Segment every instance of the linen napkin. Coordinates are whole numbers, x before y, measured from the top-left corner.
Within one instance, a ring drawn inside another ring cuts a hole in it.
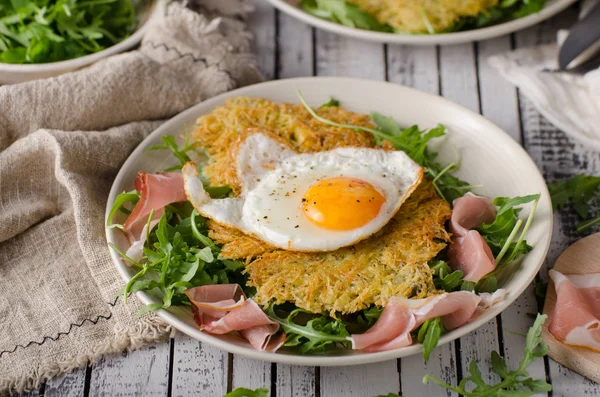
[[[250,54],[250,36],[242,19],[249,8],[240,0],[203,0],[201,13],[194,12],[177,3],[157,3],[160,8],[138,50],[112,57],[82,70],[50,79],[0,87],[0,395],[37,388],[42,381],[84,365],[106,354],[132,349],[168,337],[169,327],[152,314],[135,318],[141,304],[132,298],[126,306],[117,295],[124,283],[110,259],[104,233],[104,211],[110,186],[124,160],[143,138],[165,119],[207,98],[239,86],[257,82],[262,79]]]
[[[593,70],[583,75],[558,71],[558,58],[559,44],[549,44],[530,48],[526,48],[490,57],[488,61],[503,77],[518,87],[540,113],[554,125],[582,143],[600,152],[600,69]],[[581,10],[583,15],[590,10],[597,0],[588,0],[583,3]],[[566,37],[567,31],[558,31],[558,41],[562,42]]]

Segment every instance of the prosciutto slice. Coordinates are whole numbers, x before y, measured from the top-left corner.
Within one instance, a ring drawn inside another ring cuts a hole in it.
[[[491,250],[478,231],[474,230],[470,230],[462,237],[455,238],[449,249],[448,254],[450,266],[454,269],[463,271],[463,279],[468,281],[477,282],[484,276],[495,269],[495,259]]]
[[[126,222],[123,229],[131,244],[126,254],[134,260],[140,260],[142,253],[142,248],[146,238],[148,218],[152,211],[154,210],[153,218],[150,224],[150,231],[154,228],[164,213],[164,207],[169,204],[176,202],[181,202],[187,200],[183,186],[183,180],[180,173],[167,173],[151,174],[139,172],[135,182],[136,189],[140,194],[140,198]]]
[[[453,269],[463,271],[463,279],[469,281],[476,282],[495,269],[495,260],[490,248],[478,231],[472,229],[484,223],[492,223],[496,217],[497,209],[489,198],[468,193],[453,202],[453,209],[450,222],[450,230],[455,236],[448,253],[450,265]]]
[[[445,328],[451,330],[460,327],[471,320],[483,298],[470,291],[458,291],[434,296],[423,299],[408,299],[396,297],[392,297],[386,306],[377,322],[366,332],[362,334],[355,334],[349,337],[353,349],[369,352],[375,352],[395,349],[411,345],[412,341],[410,333],[426,321],[433,318],[442,317]],[[488,299],[485,304],[490,304]]]
[[[550,270],[549,274],[554,283],[557,299],[551,318],[549,329],[550,333],[557,339],[567,344],[588,348],[600,352],[600,273],[581,275],[566,275],[554,270]]]
[[[496,216],[497,210],[490,198],[478,196],[468,192],[463,196],[453,201],[453,209],[450,222],[450,231],[456,236],[462,237],[466,235],[468,231],[479,226],[484,223],[489,223],[493,222]]]
[[[209,285],[196,287],[186,290],[185,293],[193,304],[194,318],[202,330],[212,334],[222,335],[231,333],[236,331],[256,349],[262,351],[275,351],[282,346],[285,339],[285,334],[281,333],[278,337],[272,338],[279,330],[279,324],[271,320],[253,300],[247,298],[238,284],[222,284],[220,285]]]

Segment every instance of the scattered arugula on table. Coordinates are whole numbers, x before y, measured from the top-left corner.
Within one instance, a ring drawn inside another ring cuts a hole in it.
[[[590,217],[590,207],[591,203],[597,203],[600,196],[600,177],[579,174],[570,178],[553,182],[548,185],[551,196],[553,211],[559,209],[568,205],[572,208],[582,221],[577,225],[576,232],[582,233],[600,222],[600,216],[594,217]]]
[[[89,0],[85,1],[69,0],[0,0],[0,62],[18,64],[55,62],[79,57],[99,51],[113,45],[130,35],[135,25],[135,11],[131,0]]]
[[[495,350],[491,354],[491,370],[500,377],[500,382],[489,386],[483,379],[479,367],[475,361],[471,361],[469,365],[469,374],[456,386],[450,385],[431,375],[426,375],[423,379],[423,383],[426,384],[431,381],[449,390],[466,397],[518,396],[530,396],[538,392],[547,392],[552,390],[551,385],[542,380],[536,380],[530,377],[527,371],[527,367],[536,360],[546,355],[548,348],[542,341],[541,333],[543,324],[548,316],[538,314],[536,319],[526,336],[526,345],[524,351],[524,356],[517,369],[511,371],[501,356]],[[467,389],[471,382],[474,386]]]
[[[526,340],[523,357],[516,369],[511,370],[497,351],[491,351],[491,369],[501,380],[494,384],[487,384],[483,378],[480,369],[475,361],[470,361],[468,375],[463,378],[457,386],[451,385],[432,375],[425,375],[422,383],[427,384],[431,381],[448,390],[466,397],[501,397],[505,396],[524,397],[531,396],[537,393],[545,393],[552,390],[552,386],[543,380],[533,379],[526,370],[530,364],[547,354],[548,348],[543,342],[541,334],[543,323],[548,319],[546,315],[537,314],[536,320],[525,336]],[[432,319],[422,325],[419,337],[426,341],[428,337],[433,339],[443,327],[439,319]],[[264,388],[253,390],[244,388],[238,388],[222,397],[267,397],[270,389]],[[379,395],[374,397],[402,397],[394,392],[386,395]]]
[[[269,389],[264,387],[258,388],[254,390],[247,388],[239,387],[224,395],[223,397],[269,397],[270,393]]]

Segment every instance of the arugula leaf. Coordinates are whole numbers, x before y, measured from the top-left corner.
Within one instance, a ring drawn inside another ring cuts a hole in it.
[[[283,346],[295,346],[301,353],[316,352],[324,351],[326,346],[334,344],[340,344],[348,347],[350,342],[347,338],[350,336],[342,321],[323,315],[319,315],[315,317],[313,313],[297,308],[291,311],[286,318],[282,318],[277,315],[273,304],[267,310],[269,317],[273,320],[279,323],[286,335],[286,340]],[[294,321],[299,314],[308,314],[310,319],[306,321],[304,325],[299,322]]]
[[[132,0],[60,0],[12,1],[2,0],[0,4],[0,63],[39,63],[54,62],[79,57],[102,50],[117,43],[130,35],[135,26],[135,12]]]
[[[484,239],[496,255],[496,265],[495,270],[481,278],[474,289],[478,292],[494,292],[499,286],[503,274],[508,274],[513,268],[519,264],[518,259],[531,250],[531,247],[526,243],[525,238],[533,220],[540,194],[522,196],[511,198],[503,197],[499,197],[494,200],[495,205],[500,206],[495,219],[491,224],[484,224],[478,229]],[[533,201],[532,208],[522,230],[523,221],[517,216],[521,209],[516,206],[528,203]],[[517,241],[513,241],[519,233]]]
[[[326,102],[319,107],[319,109],[325,108],[328,107],[339,107],[340,105],[340,101],[332,97],[328,97],[328,98],[327,102]]]
[[[446,261],[440,260],[436,260],[429,263],[429,265],[433,272],[433,280],[436,288],[449,292],[459,290],[463,282],[462,278],[463,276],[463,272],[459,270],[453,270]]]
[[[187,153],[195,150],[191,144],[187,135],[183,148],[179,148],[177,144],[174,136],[169,135],[165,135],[161,137],[163,144],[161,145],[156,145],[151,147],[146,150],[151,151],[166,149],[170,149],[174,157],[178,159],[180,164],[176,166],[170,167],[164,171],[171,171],[180,170],[185,164],[191,160]]]
[[[123,225],[114,223],[112,223],[112,220],[118,211],[121,211],[127,214],[131,213],[131,211],[124,207],[128,202],[133,210],[140,196],[139,191],[138,193],[135,189],[128,192],[124,192],[118,195],[115,199],[113,206],[110,211],[106,221],[106,226],[110,228],[115,227],[123,229]]]
[[[418,328],[417,333],[417,341],[423,344],[423,356],[426,363],[430,356],[431,351],[438,345],[439,339],[446,331],[442,321],[442,317],[437,317],[426,321]]]
[[[491,355],[492,371],[499,375],[501,379],[497,384],[489,385],[483,380],[479,369],[475,361],[471,361],[469,367],[469,374],[456,386],[451,385],[431,375],[426,375],[423,379],[424,385],[431,381],[444,388],[457,393],[466,397],[516,396],[530,396],[537,392],[547,392],[552,390],[551,385],[542,380],[533,380],[527,372],[527,367],[534,361],[546,355],[548,347],[542,343],[542,326],[548,316],[538,314],[533,326],[529,330],[526,337],[526,345],[524,351],[524,356],[516,370],[510,370],[502,358],[497,352],[493,351]],[[469,382],[475,385],[467,390]]]
[[[270,393],[268,388],[260,388],[253,390],[241,387],[239,387],[224,395],[223,397],[269,397]]]
[[[378,31],[391,32],[392,28],[386,24],[382,24],[373,16],[363,11],[355,4],[342,0],[302,0],[300,6],[309,13],[317,17],[335,22],[348,27]]]

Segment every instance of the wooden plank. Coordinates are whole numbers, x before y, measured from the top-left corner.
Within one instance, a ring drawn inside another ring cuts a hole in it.
[[[487,64],[487,58],[493,55],[511,50],[511,36],[506,36],[495,39],[477,43],[478,69],[481,109],[483,115],[495,124],[499,126],[518,142],[522,143],[518,103],[516,89]],[[502,340],[502,354],[511,368],[516,368],[523,355],[523,351],[525,344],[525,339],[516,333],[525,334],[534,321],[527,313],[537,313],[537,302],[533,293],[533,287],[529,287],[514,303],[500,315],[499,336]],[[543,360],[538,360],[530,366],[528,370],[531,376],[537,379],[545,379],[546,373]]]
[[[92,369],[90,389],[90,396],[99,397],[139,395],[150,396],[166,396],[168,391],[169,359],[170,348],[167,342],[154,345],[150,345],[136,351],[104,357],[93,365]]]
[[[420,47],[389,45],[387,53],[387,66],[388,80],[391,82],[412,87],[418,90],[438,95],[439,91],[438,64],[437,51],[436,47],[431,46],[425,47]]]
[[[320,30],[316,31],[316,74],[326,76],[338,76],[362,78],[377,80],[385,80],[385,57],[384,46],[380,44],[365,42],[337,35]]]
[[[321,367],[321,374],[320,389],[322,397],[336,397],[340,396],[349,397],[369,397],[382,394],[386,395],[391,392],[398,393],[400,389],[399,376],[396,359],[373,364],[359,366],[341,367]]]
[[[261,387],[271,388],[271,371],[272,365],[268,362],[250,359],[242,356],[233,356],[233,376],[232,383],[233,389],[240,387],[255,389]]]
[[[277,365],[276,388],[276,397],[309,397],[315,395],[315,367],[310,367],[279,364]]]
[[[200,395],[208,397],[220,397],[227,393],[228,365],[228,354],[224,351],[179,333],[173,341],[174,345],[172,361],[172,374],[171,395],[176,397],[181,396],[195,396]]]
[[[587,150],[584,146],[577,143],[553,126],[536,111],[530,101],[522,95],[519,95],[522,127],[525,147],[536,163],[548,181],[565,177],[583,172],[596,175],[600,174],[600,166],[597,153]],[[600,395],[600,386],[549,359],[550,380],[553,386],[553,396],[569,396]],[[578,7],[575,6],[546,22],[515,34],[516,48],[556,42],[556,30],[570,27],[577,18]],[[545,266],[541,273],[542,279],[547,279],[547,269],[552,266],[559,255],[570,244],[581,237],[575,231],[576,217],[566,211],[562,211],[554,216],[553,238]]]
[[[440,64],[441,92],[443,96],[478,113],[480,112],[478,85],[477,63],[474,44],[468,44],[440,47]],[[462,374],[467,374],[469,363],[473,360],[479,364],[484,380],[493,381],[494,377],[490,369],[490,355],[492,350],[497,350],[499,346],[496,320],[493,319],[475,331],[461,338],[457,343],[457,361],[461,362]]]
[[[84,395],[85,380],[86,368],[84,367],[64,375],[50,380],[46,383],[44,396],[48,397],[83,397]]]
[[[279,29],[277,39],[277,52],[278,56],[277,77],[281,79],[286,78],[309,76],[313,76],[313,38],[314,30],[309,26],[283,13],[279,12],[277,16]]]
[[[248,25],[250,30],[254,37],[252,41],[252,52],[257,55],[259,69],[263,74],[266,79],[271,79],[275,77],[276,55],[275,43],[276,31],[276,23],[275,25],[276,10],[265,1],[261,0],[249,0],[249,3],[256,9],[248,16]]]

